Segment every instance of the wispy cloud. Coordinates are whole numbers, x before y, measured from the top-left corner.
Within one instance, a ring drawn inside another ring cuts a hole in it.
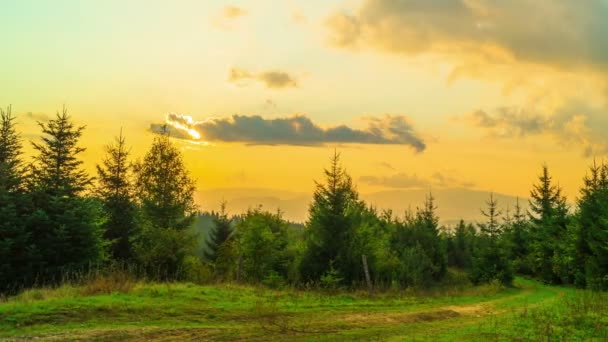
[[[431,177],[421,177],[415,174],[410,174],[403,172],[399,172],[388,176],[374,176],[370,175],[360,177],[359,181],[370,185],[390,188],[407,189],[417,189],[434,187],[441,188],[470,188],[476,185],[472,182],[460,179],[459,177],[448,173],[435,172]]]
[[[248,13],[245,9],[235,6],[230,5],[223,8],[223,17],[225,18],[232,19],[240,17],[245,15]]]
[[[583,155],[588,156],[608,153],[608,137],[604,134],[608,128],[608,108],[596,108],[580,103],[572,102],[553,111],[543,112],[516,107],[502,107],[489,112],[482,110],[477,110],[461,118],[467,123],[484,131],[487,136],[498,138],[510,138],[545,135],[552,137],[556,142],[566,146],[575,146],[582,149]]]
[[[213,26],[217,28],[225,30],[229,30],[233,28],[236,21],[240,18],[248,15],[248,11],[240,7],[232,5],[227,6],[223,7],[220,13],[213,16],[211,20]]]
[[[366,118],[367,126],[364,130],[343,125],[328,127],[321,127],[306,116],[298,115],[281,118],[267,119],[257,115],[234,115],[228,118],[216,118],[199,121],[194,121],[190,116],[178,114],[168,114],[164,123],[160,124],[153,124],[150,129],[154,132],[162,132],[164,127],[168,127],[172,135],[177,138],[194,140],[234,142],[243,142],[249,144],[272,145],[322,145],[328,143],[347,143],[370,144],[401,145],[408,146],[418,153],[425,150],[426,146],[406,117],[402,116],[387,115]]]
[[[257,81],[263,83],[267,88],[274,89],[294,88],[298,86],[298,82],[294,76],[284,71],[274,70],[265,71],[258,73],[253,73],[244,69],[236,68],[232,68],[229,73],[229,77],[228,78],[229,82],[239,85],[248,85],[252,81]]]

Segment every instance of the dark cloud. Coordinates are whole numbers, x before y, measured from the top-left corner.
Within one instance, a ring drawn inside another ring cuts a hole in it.
[[[228,80],[233,83],[244,85],[251,80],[262,82],[267,88],[274,89],[293,88],[298,86],[298,83],[295,77],[286,72],[274,70],[261,72],[256,74],[243,69],[233,68],[230,71]]]
[[[355,13],[333,13],[327,21],[334,45],[351,48],[371,48],[384,51],[405,54],[466,52],[474,54],[484,54],[484,48],[497,47],[509,52],[516,60],[553,64],[569,68],[575,65],[608,67],[608,2],[601,0],[578,1],[566,0],[523,0],[503,1],[481,0],[366,0]]]
[[[472,188],[475,184],[471,182],[462,180],[455,176],[450,174],[438,173],[440,172],[435,173],[429,178],[420,177],[416,175],[410,175],[404,172],[400,172],[389,176],[364,176],[360,177],[360,181],[369,185],[380,186],[389,188],[410,189],[416,189],[433,187],[444,188]]]
[[[153,124],[150,129],[154,132],[161,132],[165,125],[170,128],[172,135],[178,138],[210,141],[241,142],[252,144],[277,145],[321,145],[327,143],[391,144],[409,146],[417,152],[422,152],[426,147],[425,143],[418,135],[405,117],[386,115],[379,117],[367,118],[368,125],[366,129],[356,129],[343,125],[325,128],[319,126],[306,116],[300,115],[282,118],[268,119],[255,115],[250,116],[234,115],[229,118],[223,118],[194,122],[191,117],[178,114],[168,114],[165,124]]]

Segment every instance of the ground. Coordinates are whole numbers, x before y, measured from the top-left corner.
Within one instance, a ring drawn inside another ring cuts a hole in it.
[[[274,290],[257,287],[221,284],[201,286],[187,283],[155,284],[138,283],[120,292],[95,294],[95,290],[67,285],[54,289],[29,290],[0,304],[0,340],[100,340],[143,341],[158,340],[169,341],[210,340],[228,341],[305,340],[319,341],[368,340],[410,341],[495,340],[608,340],[608,299],[606,295],[543,285],[531,280],[517,279],[513,288],[505,288],[495,285],[434,290],[430,291],[392,291],[376,294],[371,298],[364,292],[343,292],[332,294],[312,291]]]

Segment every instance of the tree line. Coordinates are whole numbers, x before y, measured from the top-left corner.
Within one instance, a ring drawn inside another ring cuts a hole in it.
[[[421,207],[398,216],[388,210],[380,211],[361,200],[351,178],[341,164],[339,153],[334,155],[322,181],[318,182],[309,209],[309,217],[303,228],[287,222],[280,211],[268,212],[259,207],[237,216],[228,215],[225,202],[220,211],[211,213],[212,226],[202,239],[196,236],[197,209],[194,203],[194,182],[185,167],[180,152],[167,134],[156,135],[143,159],[132,161],[123,132],[108,146],[94,178],[83,171],[79,156],[85,150],[78,144],[84,128],[75,125],[65,109],[47,122],[38,123],[44,136],[33,144],[35,155],[26,163],[22,153],[22,140],[10,107],[0,111],[0,293],[34,285],[58,283],[67,273],[115,264],[134,265],[145,276],[156,280],[233,281],[264,284],[270,286],[297,286],[394,288],[425,287],[444,282],[454,268],[465,271],[472,283],[479,284],[496,281],[509,286],[516,274],[534,277],[550,284],[564,284],[600,290],[608,290],[608,164],[591,165],[575,207],[571,208],[545,166],[531,192],[527,211],[518,202],[513,211],[503,212],[491,194],[483,210],[484,222],[461,222],[455,227],[441,227],[434,197],[430,193]]]

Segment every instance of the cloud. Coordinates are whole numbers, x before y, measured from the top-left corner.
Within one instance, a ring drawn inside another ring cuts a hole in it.
[[[245,15],[249,12],[239,7],[229,5],[229,6],[224,7],[223,12],[223,17],[225,18],[232,19],[240,17]]]
[[[238,19],[247,15],[248,11],[242,8],[232,5],[228,5],[223,8],[220,13],[215,14],[211,19],[212,25],[216,28],[224,30],[230,30],[234,28],[235,23]]]
[[[228,81],[240,85],[247,85],[252,80],[262,82],[268,89],[275,89],[294,88],[298,86],[298,83],[295,77],[284,71],[272,70],[255,74],[243,69],[233,68],[230,71]]]
[[[49,121],[50,119],[50,118],[47,114],[43,113],[39,113],[27,112],[25,115],[25,117],[31,120],[44,122],[45,121]]]
[[[400,145],[409,146],[417,152],[425,151],[426,146],[405,116],[384,115],[380,117],[366,117],[367,129],[357,129],[342,125],[324,128],[316,124],[308,117],[301,115],[271,119],[266,119],[257,115],[234,115],[228,118],[217,118],[200,121],[195,121],[189,116],[174,113],[166,115],[165,123],[151,125],[150,130],[159,134],[166,126],[173,137],[192,140],[235,142],[242,142],[250,144],[271,145],[322,145],[328,143],[348,143],[371,144]]]
[[[465,122],[484,131],[488,136],[498,138],[511,138],[546,135],[550,136],[557,142],[565,146],[576,146],[582,148],[583,156],[590,156],[596,154],[608,154],[608,137],[604,134],[608,129],[608,108],[602,107],[593,107],[581,102],[571,102],[550,112],[544,112],[516,107],[506,107],[498,108],[490,112],[479,110],[464,116]]]
[[[308,19],[306,15],[304,14],[299,10],[294,10],[292,13],[291,18],[294,23],[301,25],[306,25],[308,21]]]
[[[464,181],[453,175],[436,172],[429,178],[420,177],[416,175],[411,175],[403,172],[399,172],[389,176],[362,176],[359,180],[364,183],[375,186],[380,186],[389,188],[410,189],[416,189],[433,187],[444,188],[472,188],[475,184],[468,181]]]
[[[430,52],[442,54],[467,51],[473,54],[488,54],[489,50],[499,50],[508,57],[520,61],[547,63],[569,68],[574,65],[595,66],[604,68],[608,66],[608,21],[608,3],[602,0],[594,0],[581,2],[568,0],[523,0],[503,1],[481,0],[365,0],[360,8],[354,13],[334,13],[327,19],[332,41],[336,46],[350,48],[369,48],[388,52],[412,55]]]
[[[430,186],[431,184],[429,180],[423,179],[415,175],[409,175],[405,173],[399,173],[389,176],[382,177],[374,176],[363,176],[358,179],[362,182],[370,185],[387,187],[394,188],[425,188]]]

